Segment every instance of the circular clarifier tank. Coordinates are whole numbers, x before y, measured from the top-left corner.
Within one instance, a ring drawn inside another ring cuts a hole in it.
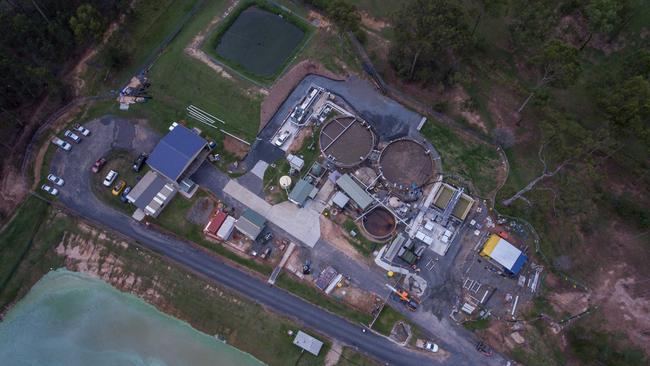
[[[388,238],[395,232],[396,226],[396,218],[390,211],[382,207],[377,207],[363,217],[363,227],[369,235],[378,240],[383,240]]]

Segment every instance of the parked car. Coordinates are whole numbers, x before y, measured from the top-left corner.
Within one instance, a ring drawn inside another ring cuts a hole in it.
[[[430,342],[426,342],[424,346],[424,349],[434,353],[438,352],[439,348],[439,347],[436,343]]]
[[[276,139],[274,143],[275,145],[279,147],[283,145],[291,134],[289,131],[284,131],[280,133],[280,134]]]
[[[116,196],[120,195],[125,188],[126,186],[126,181],[122,180],[121,180],[113,187],[112,191],[112,195],[115,196]]]
[[[208,143],[209,150],[210,148],[211,150],[217,147],[217,143],[213,140],[210,140]]]
[[[267,232],[261,237],[257,240],[262,244],[264,244],[273,238],[273,235],[271,231]]]
[[[178,123],[176,122],[172,122],[172,123],[169,127],[169,131],[172,131],[177,125],[178,127]]]
[[[132,167],[135,172],[140,172],[148,156],[144,153],[141,153],[136,159],[134,162]]]
[[[110,170],[108,174],[106,176],[103,182],[103,185],[107,187],[110,187],[113,182],[114,182],[118,175],[118,174],[116,171],[112,170]]]
[[[59,193],[57,189],[46,184],[45,184],[41,186],[41,189],[50,194],[54,196],[58,195],[58,193]]]
[[[58,186],[62,186],[64,185],[64,181],[61,177],[57,177],[57,176],[53,174],[49,174],[47,177],[47,180],[53,183]]]
[[[70,151],[72,147],[71,144],[57,137],[54,137],[52,141],[53,144],[66,151]]]
[[[83,126],[79,125],[80,124],[75,124],[74,126],[74,130],[84,136],[89,136],[90,134],[90,130],[89,130]]]
[[[76,134],[69,130],[67,130],[64,132],[64,136],[67,137],[73,141],[77,143],[79,143],[81,142],[81,138]]]
[[[107,160],[106,159],[102,157],[103,158],[99,158],[93,165],[91,169],[93,173],[98,173],[101,169],[106,163]]]
[[[125,203],[128,201],[127,196],[129,192],[130,192],[132,188],[131,186],[127,186],[122,193],[120,197],[120,200]]]

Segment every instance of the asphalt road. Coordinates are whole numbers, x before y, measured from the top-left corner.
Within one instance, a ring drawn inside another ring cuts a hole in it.
[[[268,286],[265,282],[227,264],[219,258],[208,254],[191,244],[152,230],[98,200],[91,191],[90,182],[92,175],[90,167],[96,159],[107,154],[111,149],[118,148],[140,151],[150,151],[157,139],[156,135],[131,121],[110,117],[106,117],[85,124],[93,133],[79,144],[75,144],[70,152],[58,150],[52,159],[51,170],[66,180],[59,197],[60,202],[82,216],[129,237],[144,247],[161,254],[179,264],[242,294],[274,311],[296,319],[306,326],[349,345],[390,365],[428,365],[432,364],[465,365],[497,364],[495,359],[482,358],[469,348],[466,354],[455,352],[446,358],[413,351],[400,347],[384,337],[368,332],[362,333],[361,326],[334,315],[283,290]]]

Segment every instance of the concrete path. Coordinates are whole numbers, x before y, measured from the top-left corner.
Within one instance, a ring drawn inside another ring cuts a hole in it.
[[[307,208],[300,208],[289,202],[285,202],[275,205],[270,204],[234,180],[232,180],[224,186],[223,192],[261,215],[274,224],[280,227],[289,234],[308,246],[313,248],[320,238],[320,233],[319,214],[314,210]]]

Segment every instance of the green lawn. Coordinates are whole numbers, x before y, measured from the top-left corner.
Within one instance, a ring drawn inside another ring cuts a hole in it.
[[[362,231],[352,219],[348,219],[343,223],[343,227],[348,234],[353,230],[357,233],[356,237],[352,237],[348,238],[348,241],[358,252],[367,257],[371,257],[373,252],[377,249],[380,244],[376,242],[370,240],[365,237],[362,233]]]
[[[6,284],[31,247],[33,238],[36,232],[41,226],[48,209],[48,203],[34,196],[28,196],[16,213],[14,217],[0,234],[0,291],[3,290]]]
[[[408,322],[404,316],[404,315],[400,313],[388,305],[385,305],[382,310],[379,316],[373,325],[373,329],[382,334],[386,336],[389,336],[393,327],[396,322],[403,321]]]
[[[463,138],[449,128],[439,123],[430,117],[428,122],[424,124],[421,133],[431,142],[441,155],[444,173],[451,180],[462,186],[469,188],[471,193],[484,197],[497,187],[496,172],[501,162],[497,151],[490,146]]]

